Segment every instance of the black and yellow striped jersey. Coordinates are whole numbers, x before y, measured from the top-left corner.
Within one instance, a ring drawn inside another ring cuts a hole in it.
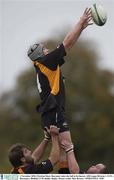
[[[48,54],[40,58],[35,61],[33,61],[37,76],[37,83],[39,92],[42,102],[40,106],[41,107],[40,109],[42,112],[46,110],[47,109],[42,107],[46,106],[44,105],[47,101],[47,103],[46,107],[48,108],[54,103],[54,97],[58,106],[64,108],[65,98],[65,92],[64,88],[63,77],[60,68],[60,66],[64,64],[64,59],[63,59],[66,54],[65,49],[63,44],[62,44],[59,46],[54,50]],[[52,101],[52,104],[51,103]]]

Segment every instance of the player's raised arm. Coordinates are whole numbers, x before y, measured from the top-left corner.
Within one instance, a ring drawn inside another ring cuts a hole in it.
[[[44,139],[42,141],[33,152],[32,155],[33,160],[34,158],[34,163],[37,163],[42,157],[43,156],[49,141],[51,137],[46,131],[44,131],[44,135],[45,135]]]
[[[64,44],[65,50],[66,50],[70,49],[75,43],[79,37],[82,31],[89,25],[93,24],[94,23],[90,23],[91,19],[92,19],[91,14],[91,10],[90,8],[86,8],[78,23],[77,23],[71,31],[71,32],[68,33],[63,41],[63,46]]]

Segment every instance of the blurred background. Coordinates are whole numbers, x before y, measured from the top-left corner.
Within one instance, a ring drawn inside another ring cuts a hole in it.
[[[107,11],[108,17],[107,23],[102,27],[94,25],[88,28],[84,31],[76,44],[69,53],[66,58],[66,62],[62,69],[64,75],[66,80],[66,110],[69,121],[72,137],[75,147],[75,151],[80,168],[85,171],[88,167],[97,163],[104,163],[108,168],[110,173],[114,172],[114,107],[114,55],[113,51],[114,45],[114,15],[113,11],[114,7],[114,1],[112,0],[93,1],[83,0],[40,0],[0,0],[0,43],[0,121],[0,173],[10,173],[11,166],[8,160],[8,150],[11,145],[17,142],[25,143],[33,149],[39,144],[43,137],[43,133],[40,124],[40,117],[35,108],[40,102],[36,84],[36,78],[35,71],[30,61],[27,56],[27,50],[30,45],[36,42],[47,42],[47,46],[51,49],[53,49],[62,42],[65,36],[78,21],[83,12],[86,7],[90,7],[94,3],[101,3]],[[50,150],[50,146],[48,147],[44,159],[48,156]],[[53,173],[57,173],[57,167],[56,169]]]

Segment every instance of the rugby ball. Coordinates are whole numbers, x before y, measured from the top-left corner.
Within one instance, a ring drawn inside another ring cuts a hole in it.
[[[106,23],[107,19],[107,14],[102,5],[94,4],[93,4],[91,8],[92,19],[95,24],[99,26],[102,26]]]

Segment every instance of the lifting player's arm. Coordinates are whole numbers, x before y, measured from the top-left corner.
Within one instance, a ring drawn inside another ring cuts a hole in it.
[[[49,158],[47,158],[51,161],[52,165],[55,165],[59,159],[60,151],[58,139],[59,130],[58,129],[56,126],[50,126],[50,131],[48,128],[47,130],[48,132],[47,133],[45,132],[44,131],[45,137],[38,147],[36,148],[32,154],[32,156],[34,160],[35,163],[39,161],[42,157],[44,153],[47,146],[48,142],[50,138],[50,134],[51,134],[52,146],[51,152]]]
[[[63,45],[64,45],[66,51],[70,49],[75,43],[79,37],[82,31],[89,25],[93,24],[94,23],[90,23],[91,19],[92,19],[91,16],[91,12],[90,8],[88,8],[90,9],[86,8],[82,16],[79,21],[74,27],[71,31],[71,32],[68,33],[63,41]]]
[[[44,154],[46,148],[51,137],[49,134],[49,132],[48,134],[45,130],[44,133],[45,137],[35,150],[33,151],[32,156],[34,160],[34,163],[38,162],[42,157]]]

